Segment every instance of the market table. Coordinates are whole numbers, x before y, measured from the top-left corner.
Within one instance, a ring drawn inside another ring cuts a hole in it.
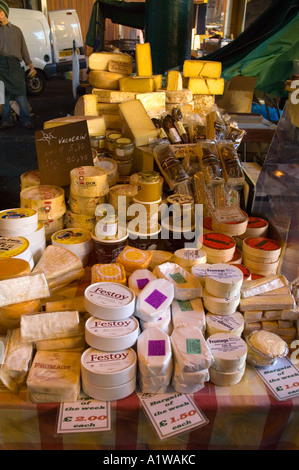
[[[207,424],[194,430],[176,435],[169,439],[160,440],[141,404],[138,395],[134,393],[121,400],[110,402],[111,412],[111,430],[98,432],[86,432],[57,434],[57,422],[60,403],[33,404],[27,401],[25,386],[16,393],[10,391],[3,386],[0,387],[0,450],[153,450],[275,450],[299,450],[299,397],[282,401],[276,401],[252,366],[248,365],[240,383],[231,387],[222,387],[206,382],[204,388],[192,396],[194,402],[208,420]],[[90,284],[90,269],[86,268],[85,277],[70,284],[53,295],[52,300],[63,299],[83,295],[85,288]]]

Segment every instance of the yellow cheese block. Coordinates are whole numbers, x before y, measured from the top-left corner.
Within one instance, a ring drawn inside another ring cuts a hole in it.
[[[166,87],[168,91],[181,91],[183,88],[183,83],[182,76],[180,72],[175,70],[170,70],[167,75],[167,85]]]
[[[79,98],[76,103],[74,110],[74,115],[77,116],[88,116],[86,115],[94,116],[98,116],[98,101],[96,95],[90,94],[86,94],[79,97]]]
[[[98,102],[97,103],[97,108],[98,114],[104,114],[115,115],[119,115],[119,107],[118,103],[117,103]]]
[[[102,282],[114,282],[119,283],[125,285],[127,280],[125,270],[123,266],[119,263],[113,263],[111,264],[96,264],[92,266],[91,271],[91,284]]]
[[[106,52],[102,51],[103,52],[97,52],[90,54],[88,62],[88,66],[90,70],[100,70],[105,71],[109,70],[109,65],[110,61],[117,62],[125,63],[131,65],[132,65],[132,59],[131,55],[123,53],[110,52]]]
[[[119,88],[121,91],[128,92],[142,93],[149,92],[153,92],[159,90],[162,86],[162,75],[151,75],[147,76],[129,76],[119,79]]]
[[[108,71],[110,72],[114,72],[126,74],[130,75],[132,72],[133,71],[132,62],[126,62],[120,61],[110,60],[108,64]]]
[[[150,139],[157,137],[158,131],[146,111],[140,100],[131,100],[133,101],[124,102],[119,105],[120,113],[126,128],[126,134],[133,139],[136,146],[148,145]]]
[[[188,89],[192,91],[193,94],[214,95],[222,95],[224,91],[224,78],[206,78],[208,79],[201,78],[197,78],[189,77],[187,85]]]
[[[181,90],[177,91],[167,90],[165,92],[165,97],[166,103],[177,104],[184,103],[188,103],[192,101],[193,99],[193,95],[191,90],[185,88]]]
[[[148,43],[141,44],[137,43],[136,46],[136,64],[137,74],[140,76],[148,76],[153,74],[152,63],[151,50],[150,43],[146,42]]]
[[[124,267],[125,271],[131,273],[138,269],[146,269],[149,265],[151,261],[152,257],[152,253],[146,250],[141,250],[134,247],[128,246],[123,249],[121,253],[117,256],[116,263],[120,263]]]
[[[114,72],[105,71],[91,70],[89,73],[89,84],[94,87],[99,88],[115,90],[119,90],[119,81],[121,78],[128,77],[128,75],[126,74]]]
[[[185,60],[183,66],[183,73],[184,77],[212,78],[216,79],[221,77],[222,70],[222,66],[221,62],[212,61],[198,60]]]
[[[144,107],[147,112],[151,118],[161,115],[165,110],[165,92],[163,91],[156,92],[142,93],[137,93],[135,99],[136,99],[140,100]]]
[[[112,90],[97,88],[96,87],[92,89],[92,94],[94,94],[97,96],[98,102],[107,103],[119,103],[135,99],[135,93],[133,92],[128,92],[116,90]]]
[[[55,127],[62,125],[68,124],[85,120],[86,122],[89,134],[96,135],[105,135],[106,131],[106,125],[103,116],[64,116],[66,117],[57,118],[44,122],[44,129]]]

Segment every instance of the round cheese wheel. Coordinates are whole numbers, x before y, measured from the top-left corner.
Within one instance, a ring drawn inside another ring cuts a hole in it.
[[[244,367],[246,361],[247,353],[247,346],[245,341],[241,338],[235,335],[228,333],[217,333],[210,336],[207,340],[208,345],[212,353],[214,358],[214,362],[212,367],[217,370],[223,372],[233,372],[239,369]]]
[[[207,337],[217,333],[228,333],[233,334],[240,337],[244,329],[244,318],[241,313],[236,311],[236,312],[230,315],[217,315],[209,313],[206,314],[206,333]]]
[[[84,166],[72,169],[70,173],[70,192],[75,195],[79,196],[88,197],[96,197],[105,196],[109,191],[108,178],[107,171],[101,168],[93,166]]]
[[[176,250],[174,253],[174,263],[176,263],[180,266],[184,268],[190,269],[193,266],[198,264],[202,264],[206,263],[207,257],[205,250],[196,248],[181,248],[183,249]]]
[[[23,275],[28,274],[32,271],[31,270],[29,262],[23,259],[15,258],[4,258],[0,257],[0,280],[8,279],[19,276]]]
[[[240,295],[237,295],[229,299],[225,298],[216,297],[211,295],[204,289],[203,296],[203,300],[204,306],[208,312],[213,313],[219,315],[230,315],[236,312],[237,309],[240,302]]]
[[[100,282],[91,285],[85,289],[84,295],[85,299],[85,304],[87,312],[96,317],[105,320],[121,320],[130,316],[134,313],[135,307],[135,295],[133,291],[124,285],[113,282]]]
[[[26,188],[20,192],[20,196],[21,208],[30,208],[34,210],[38,213],[38,220],[42,221],[46,221],[59,218],[59,217],[63,216],[66,211],[65,196],[65,192],[63,188],[50,185],[40,185]]]
[[[88,345],[102,351],[107,351],[111,352],[116,351],[120,351],[124,349],[131,348],[136,343],[139,332],[139,324],[136,318],[132,317],[122,320],[115,320],[111,321],[103,320],[94,317],[90,317],[85,324],[85,340]]]
[[[269,225],[267,221],[259,217],[251,216],[248,218],[248,222],[246,230],[244,234],[244,238],[253,237],[266,237],[267,235]]]
[[[0,259],[15,258],[21,259],[28,262],[32,271],[34,263],[31,250],[29,241],[23,237],[8,237],[0,236]]]
[[[223,263],[213,264],[206,272],[205,286],[206,290],[212,295],[218,297],[223,297],[230,298],[235,296],[239,294],[243,281],[243,275],[241,271],[235,266]]]
[[[253,256],[266,259],[270,262],[272,261],[276,261],[279,257],[281,253],[281,248],[279,244],[275,240],[263,237],[250,237],[252,238],[247,238],[243,240],[243,252],[244,256]]]
[[[227,262],[231,260],[235,252],[236,244],[233,238],[221,233],[213,232],[209,232],[202,235],[199,240],[202,244],[202,248],[207,252],[207,262],[216,262],[223,263]]]
[[[239,236],[245,233],[247,227],[248,221],[248,217],[246,217],[246,219],[241,221],[235,222],[220,223],[214,222],[216,221],[212,219],[212,227],[215,232],[219,232],[224,233],[230,236]]]
[[[120,400],[129,396],[135,391],[136,385],[136,376],[129,381],[123,384],[117,386],[111,387],[106,387],[98,386],[94,385],[83,379],[82,380],[82,389],[85,394],[99,401],[113,401]]]
[[[246,266],[242,264],[237,264],[236,267],[241,270],[241,271],[243,274],[243,279],[244,281],[253,279],[252,278],[252,277],[250,269]]]
[[[231,372],[222,372],[212,367],[209,369],[210,377],[210,382],[216,385],[221,386],[227,387],[232,386],[237,384],[241,381],[243,377],[245,372],[246,366],[242,366],[244,367],[239,370]]]
[[[8,209],[0,212],[0,235],[9,236],[18,236],[20,235],[25,236],[33,232],[37,229],[38,225],[38,215],[36,211],[32,209],[28,208],[15,208],[13,209]]]

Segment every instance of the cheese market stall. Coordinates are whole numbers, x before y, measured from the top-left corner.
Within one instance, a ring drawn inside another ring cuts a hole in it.
[[[35,133],[40,168],[21,176],[20,208],[10,208],[0,213],[0,314],[2,359],[0,400],[1,412],[0,428],[2,449],[198,450],[203,449],[298,449],[299,386],[296,351],[299,313],[297,279],[288,279],[280,273],[286,242],[265,218],[246,214],[243,205],[244,176],[237,151],[245,133],[215,105],[215,95],[222,95],[224,86],[219,62],[185,60],[183,74],[173,69],[164,77],[152,73],[150,45],[146,43],[136,47],[137,75],[132,75],[131,57],[121,53],[94,52],[90,58],[90,91],[78,99],[73,115],[45,122],[43,131]]]

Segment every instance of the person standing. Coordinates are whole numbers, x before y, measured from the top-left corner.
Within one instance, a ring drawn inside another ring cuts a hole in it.
[[[25,72],[21,64],[22,60],[30,69],[30,74],[34,75],[36,72],[32,64],[23,34],[20,28],[10,23],[8,19],[9,13],[9,7],[5,1],[0,0],[0,80],[4,83],[5,91],[5,103],[2,107],[2,121],[0,129],[7,129],[13,126],[12,122],[10,101],[15,100],[19,106],[19,118],[22,125],[27,129],[34,129],[31,119],[29,107],[26,94],[26,87]]]

